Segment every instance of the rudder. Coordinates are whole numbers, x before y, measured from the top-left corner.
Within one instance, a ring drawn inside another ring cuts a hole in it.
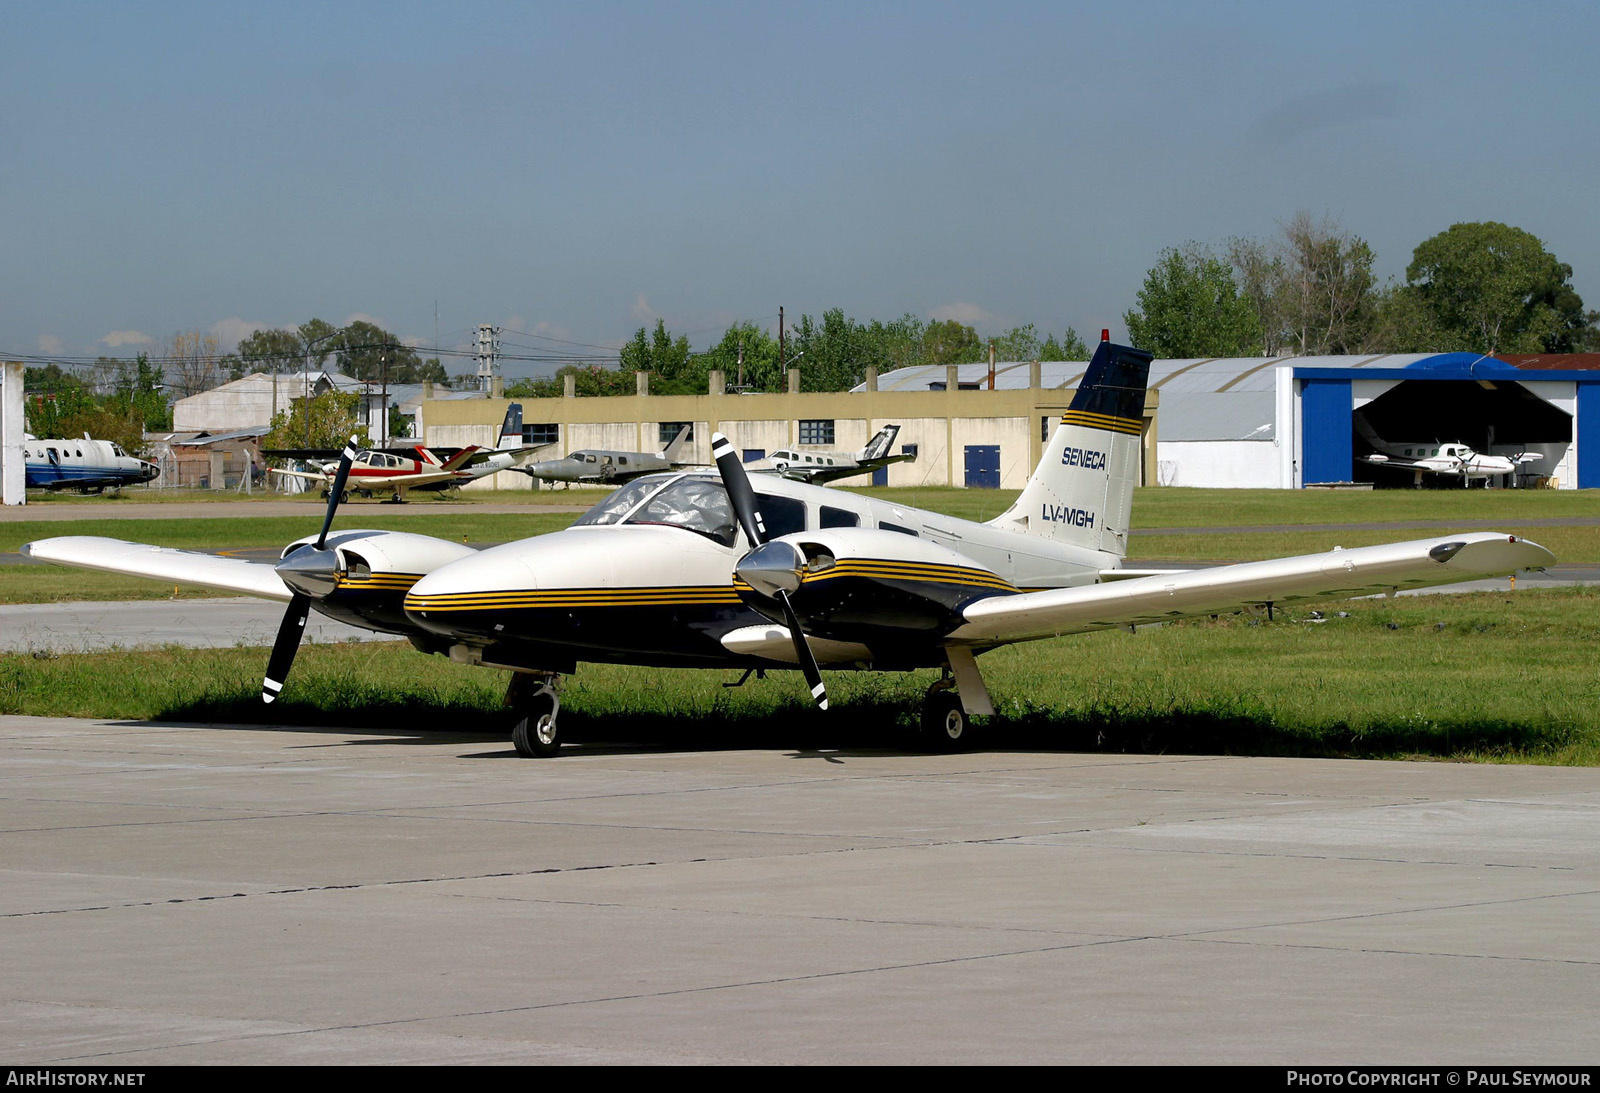
[[[1151,354],[1135,348],[1101,342],[1069,406],[1047,444],[1036,469],[1013,506],[991,525],[1125,557],[1133,489],[1137,484],[1145,400]]]

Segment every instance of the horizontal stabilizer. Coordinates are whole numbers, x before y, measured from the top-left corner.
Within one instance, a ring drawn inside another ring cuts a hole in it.
[[[203,587],[286,602],[293,596],[271,565],[232,558],[92,536],[65,536],[36,541],[22,546],[22,554],[41,561],[153,579],[166,583]]]
[[[1008,642],[1167,620],[1178,617],[1230,612],[1251,606],[1311,599],[1348,598],[1505,575],[1552,565],[1555,557],[1543,546],[1502,533],[1478,532],[1225,566],[1106,583],[988,598],[964,608],[965,623],[948,635],[951,641],[975,643]]]

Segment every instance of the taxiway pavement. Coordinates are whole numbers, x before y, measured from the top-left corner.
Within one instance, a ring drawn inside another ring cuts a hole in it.
[[[1594,1008],[1600,971],[1600,770],[1457,764],[1010,752],[934,757],[890,752],[714,751],[585,746],[552,760],[519,760],[497,734],[304,730],[0,717],[0,932],[0,1056],[10,1064],[487,1063],[1595,1063]]]

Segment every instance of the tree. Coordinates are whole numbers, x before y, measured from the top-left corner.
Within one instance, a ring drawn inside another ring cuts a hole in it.
[[[168,384],[176,398],[188,397],[216,387],[223,381],[224,371],[222,366],[219,342],[215,335],[198,331],[182,331],[171,336],[164,348]]]
[[[1229,241],[1228,256],[1240,294],[1258,317],[1264,351],[1271,356],[1290,351],[1303,355],[1350,353],[1367,344],[1381,299],[1371,267],[1375,256],[1366,242],[1327,216],[1318,222],[1302,209],[1287,223],[1280,224],[1281,238],[1271,243],[1239,238]]]
[[[1583,342],[1589,322],[1577,293],[1570,287],[1571,268],[1551,255],[1540,240],[1526,231],[1497,222],[1459,223],[1420,244],[1414,252],[1403,291],[1415,294],[1415,302],[1438,333],[1441,347],[1487,353],[1534,353]]]
[[[758,391],[777,392],[785,389],[785,380],[778,367],[778,341],[766,329],[753,321],[746,320],[729,325],[718,343],[699,356],[707,368],[722,370],[728,386],[737,386],[742,381],[745,388]]]
[[[955,320],[950,319],[929,324],[924,333],[922,349],[923,363],[930,365],[943,365],[975,362],[986,357],[986,348],[978,338],[972,327],[961,324]]]
[[[1166,358],[1245,356],[1259,353],[1262,342],[1260,323],[1249,301],[1239,295],[1230,267],[1206,248],[1191,242],[1182,247],[1163,251],[1157,265],[1151,269],[1138,295],[1138,309],[1127,312],[1124,317],[1134,345]]]
[[[1029,361],[1043,359],[1041,355],[1043,346],[1032,322],[1016,327],[993,340],[997,361]]]
[[[337,370],[356,379],[376,383],[384,379],[396,383],[416,383],[422,379],[422,362],[415,350],[400,343],[396,336],[366,321],[358,320],[338,331],[324,344],[337,355]]]
[[[138,425],[141,431],[169,430],[172,425],[172,410],[162,390],[162,375],[160,369],[151,364],[147,355],[140,353],[132,364],[120,361],[113,393],[104,400],[104,408],[118,416]]]
[[[1039,360],[1058,361],[1088,361],[1091,355],[1089,348],[1073,327],[1069,325],[1061,342],[1057,342],[1053,334],[1039,347]]]
[[[263,446],[269,448],[342,448],[353,434],[361,445],[367,444],[367,427],[362,418],[362,397],[355,393],[329,390],[308,400],[304,398],[294,399],[288,412],[280,412],[273,420]]]
[[[284,373],[301,371],[304,361],[305,340],[298,330],[273,329],[256,331],[239,343],[236,353],[246,374],[253,372]]]
[[[705,368],[692,369],[690,364],[692,354],[687,336],[672,337],[663,320],[658,318],[654,332],[647,332],[644,326],[638,329],[631,340],[620,349],[620,364],[623,372],[645,372],[651,374],[651,392],[665,394],[696,394],[705,392]]]

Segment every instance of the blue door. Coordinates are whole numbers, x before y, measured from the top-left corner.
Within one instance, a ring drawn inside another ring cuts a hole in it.
[[[998,445],[967,445],[965,449],[965,485],[969,488],[1000,488],[1000,462]]]
[[[765,458],[766,454],[765,449],[742,449],[742,462],[747,464]]]

